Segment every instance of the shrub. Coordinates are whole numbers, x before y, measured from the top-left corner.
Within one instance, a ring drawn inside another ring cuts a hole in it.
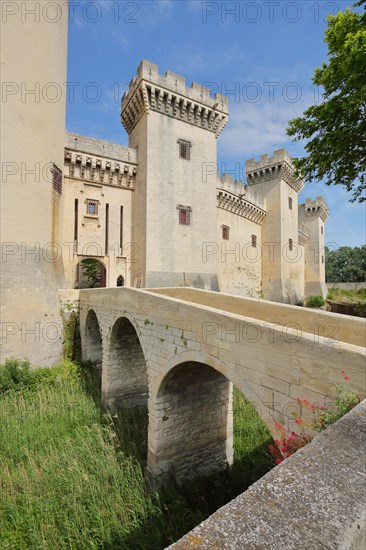
[[[311,403],[310,401],[297,398],[297,402],[305,409],[311,411],[311,414],[309,418],[301,419],[296,419],[296,422],[301,425],[317,431],[321,431],[338,420],[347,413],[360,402],[360,397],[358,393],[347,389],[344,383],[336,384],[336,398],[335,403],[326,407]],[[344,370],[341,371],[346,382],[349,379]]]
[[[319,308],[321,307],[326,303],[321,295],[310,295],[306,300],[306,306],[312,308]]]
[[[301,408],[311,412],[305,417],[301,416],[294,421],[302,428],[302,432],[299,434],[293,431],[289,432],[282,426],[276,422],[275,427],[280,436],[280,440],[274,440],[274,445],[270,445],[268,449],[271,457],[278,464],[293,454],[312,440],[312,435],[305,433],[307,429],[313,431],[321,431],[338,420],[347,413],[360,402],[360,398],[359,394],[346,388],[345,383],[336,384],[336,399],[335,404],[326,407],[315,404],[306,399],[297,398],[297,401]],[[347,381],[350,379],[342,369],[343,378]]]
[[[34,385],[34,380],[32,374],[30,363],[27,360],[7,359],[4,366],[0,367],[0,393],[6,393],[4,392],[20,389],[24,389],[33,385]]]
[[[54,386],[62,380],[74,381],[80,378],[80,369],[76,364],[70,361],[64,361],[61,366],[50,368],[32,368],[28,360],[12,359],[7,359],[3,366],[0,366],[0,395],[12,391],[35,390],[42,386]]]
[[[311,441],[311,437],[303,433],[299,434],[293,431],[291,432],[287,431],[282,425],[277,422],[275,422],[276,431],[279,433],[280,439],[274,440],[274,445],[269,445],[269,453],[276,463],[278,464],[293,454],[298,450],[304,446]]]

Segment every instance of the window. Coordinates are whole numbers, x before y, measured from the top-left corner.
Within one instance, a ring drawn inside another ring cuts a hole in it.
[[[229,240],[229,233],[230,229],[229,226],[223,225],[222,226],[222,239],[227,240]]]
[[[52,182],[53,190],[59,194],[62,194],[62,172],[58,166],[54,164],[51,171],[52,173]]]
[[[86,206],[87,214],[90,215],[97,215],[98,213],[98,201],[96,200],[87,199],[86,202]]]
[[[290,238],[288,242],[289,247],[289,251],[292,251],[293,249],[293,240]]]
[[[323,226],[321,226],[321,232],[322,236],[324,231],[323,230]]]
[[[251,234],[251,246],[253,247],[257,247],[257,236],[253,234],[252,236]]]
[[[189,208],[184,208],[180,207],[179,210],[179,224],[182,225],[190,225],[190,217],[191,209]]]
[[[179,158],[190,160],[190,153],[191,143],[188,141],[182,140],[178,140],[179,148]]]
[[[293,204],[293,200],[290,196],[288,199],[288,205],[290,210],[292,210]]]
[[[123,287],[124,285],[124,279],[122,275],[120,275],[117,279],[117,287]]]
[[[322,264],[324,264],[324,257],[322,254]]]

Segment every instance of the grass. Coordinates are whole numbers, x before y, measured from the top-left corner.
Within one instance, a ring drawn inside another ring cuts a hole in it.
[[[366,288],[361,288],[357,290],[347,290],[339,288],[331,288],[328,292],[327,299],[338,304],[346,304],[354,308],[364,317],[366,316]]]
[[[270,436],[256,413],[235,388],[234,397],[235,464],[233,468],[215,476],[200,479],[180,487],[172,481],[158,492],[149,491],[145,473],[147,446],[147,410],[142,407],[120,411],[112,415],[98,405],[99,393],[94,373],[89,369],[82,371],[71,362],[57,368],[33,371],[25,364],[0,369],[0,481],[1,485],[0,508],[0,548],[5,549],[85,549],[161,549],[178,538],[269,470],[272,465],[265,451]]]
[[[353,304],[361,307],[366,305],[366,288],[361,288],[358,290],[348,290],[337,288],[331,288],[328,292],[327,299],[336,302],[340,303]]]

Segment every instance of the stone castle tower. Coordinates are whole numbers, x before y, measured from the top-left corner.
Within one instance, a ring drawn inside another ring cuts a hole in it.
[[[309,232],[309,238],[306,243],[305,254],[305,271],[304,275],[305,285],[304,292],[306,296],[319,294],[325,296],[327,292],[325,281],[325,226],[329,213],[329,209],[322,196],[320,196],[314,200],[306,199],[305,204],[299,205],[299,222],[307,227]]]
[[[275,151],[273,158],[263,154],[258,162],[253,159],[246,161],[246,173],[249,186],[265,197],[267,213],[262,225],[262,283],[263,297],[270,300],[294,303],[304,295],[302,279],[299,272],[299,267],[304,261],[304,251],[298,239],[298,195],[304,185],[304,181],[295,177],[290,155],[283,149]]]
[[[247,184],[217,173],[217,139],[228,120],[228,99],[218,93],[212,98],[207,88],[195,83],[188,88],[183,77],[169,71],[161,76],[155,63],[143,60],[121,101],[121,119],[129,137],[129,148],[64,131],[65,96],[50,102],[45,89],[49,83],[64,83],[66,78],[67,12],[61,0],[63,17],[56,23],[22,23],[21,32],[16,18],[4,28],[6,62],[4,68],[6,81],[17,84],[20,66],[27,89],[9,88],[2,112],[2,151],[4,179],[2,189],[2,361],[11,356],[28,358],[35,364],[52,365],[62,358],[63,329],[58,298],[59,288],[79,288],[87,282],[83,270],[85,259],[100,264],[99,287],[133,286],[139,288],[166,286],[189,286],[294,304],[310,293],[325,293],[324,246],[324,225],[328,215],[328,208],[321,196],[298,207],[298,194],[304,183],[295,176],[290,157],[284,149],[247,162]]]
[[[143,60],[122,101],[122,122],[129,136],[129,147],[137,150],[138,178],[133,199],[133,215],[135,222],[131,239],[139,245],[139,262],[134,264],[133,280],[137,286],[176,286],[182,284],[217,289],[216,263],[214,258],[202,263],[202,247],[204,242],[216,240],[216,171],[206,170],[207,166],[216,166],[216,140],[228,120],[228,105],[227,98],[218,94],[211,98],[208,89],[194,83],[188,88],[183,77],[169,71],[164,76],[159,75],[157,65]]]
[[[7,357],[27,357],[35,364],[53,364],[62,357],[62,323],[59,312],[58,289],[64,286],[63,260],[60,247],[62,224],[62,176],[64,153],[64,134],[66,101],[63,87],[66,80],[67,36],[68,12],[66,3],[60,0],[54,3],[58,9],[58,21],[52,21],[46,17],[35,15],[42,7],[40,2],[12,2],[11,14],[4,12],[2,20],[2,66],[3,94],[1,114],[1,155],[2,159],[1,216],[2,257],[1,262],[1,362]]]

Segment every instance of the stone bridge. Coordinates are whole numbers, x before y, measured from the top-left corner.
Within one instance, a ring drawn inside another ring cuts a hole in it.
[[[210,473],[231,463],[233,458],[232,408],[232,388],[234,383],[254,406],[271,431],[275,420],[291,429],[295,427],[294,419],[301,414],[295,397],[307,398],[324,406],[334,400],[336,384],[343,381],[342,369],[346,369],[352,387],[365,397],[365,356],[364,351],[365,323],[363,319],[248,298],[244,298],[190,288],[147,289],[120,288],[80,290],[80,316],[83,358],[102,363],[102,397],[107,406],[144,404],[148,406],[149,419],[148,438],[148,469],[153,479],[170,473],[181,479]]]

